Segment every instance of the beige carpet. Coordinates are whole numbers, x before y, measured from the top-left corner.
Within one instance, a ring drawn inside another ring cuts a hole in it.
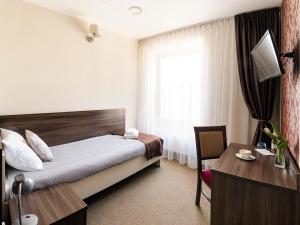
[[[195,198],[196,180],[196,170],[192,170],[173,161],[162,160],[160,168],[152,167],[146,169],[123,182],[99,194],[98,196],[88,200],[89,207],[88,212],[88,225],[208,225],[210,214],[210,204],[202,195],[201,200],[201,208],[196,207],[194,203]]]

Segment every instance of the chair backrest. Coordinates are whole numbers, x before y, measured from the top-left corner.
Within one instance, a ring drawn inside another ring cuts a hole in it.
[[[202,169],[202,162],[200,161],[207,159],[214,159],[219,157],[224,151],[227,147],[226,128],[226,126],[212,126],[210,127],[194,127],[196,144],[197,151],[198,167],[199,169],[199,165]]]

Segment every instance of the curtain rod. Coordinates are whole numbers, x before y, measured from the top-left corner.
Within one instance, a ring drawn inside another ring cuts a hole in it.
[[[165,34],[171,33],[182,30],[188,29],[190,28],[199,26],[215,22],[217,22],[230,19],[234,18],[234,16],[228,16],[230,17],[226,17],[212,20],[204,22],[202,22],[198,23],[183,27],[178,28],[171,30],[156,34],[143,38],[139,39],[139,41],[147,40],[148,39]]]

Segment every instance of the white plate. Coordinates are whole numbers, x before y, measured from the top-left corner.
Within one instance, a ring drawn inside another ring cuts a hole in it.
[[[237,155],[235,156],[243,160],[250,161],[257,159],[255,157],[255,156],[252,155],[248,158],[243,158],[240,153],[236,153],[235,155]]]

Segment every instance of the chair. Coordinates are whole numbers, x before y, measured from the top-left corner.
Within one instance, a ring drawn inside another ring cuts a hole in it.
[[[211,189],[212,178],[212,174],[211,170],[202,170],[202,160],[213,159],[219,158],[219,157],[224,151],[227,147],[226,132],[226,126],[213,126],[211,127],[194,127],[196,144],[197,152],[197,162],[198,166],[197,183],[196,198],[195,203],[198,207],[200,203],[200,197],[201,191],[210,203],[210,199],[206,193],[202,189],[202,181]]]

